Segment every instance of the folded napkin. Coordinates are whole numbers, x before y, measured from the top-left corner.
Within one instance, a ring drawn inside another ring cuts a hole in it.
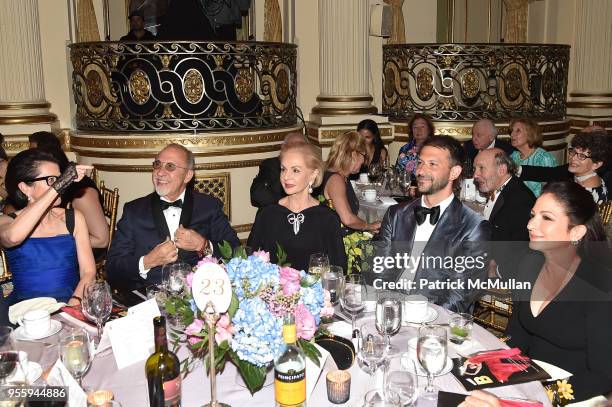
[[[499,401],[501,406],[504,407],[537,407],[541,406],[543,407],[543,403],[542,403],[538,401],[530,400],[508,399],[500,399]]]
[[[530,358],[522,355],[520,349],[516,348],[499,350],[479,354],[468,359],[470,363],[486,363],[489,369],[499,382],[505,382],[514,373],[527,370],[530,365]],[[506,361],[502,361],[502,359],[506,359]]]
[[[8,313],[10,323],[17,324],[19,319],[26,313],[33,310],[38,310],[40,309],[48,311],[50,314],[55,312],[67,304],[59,302],[55,299],[50,297],[40,297],[22,301],[11,306]]]

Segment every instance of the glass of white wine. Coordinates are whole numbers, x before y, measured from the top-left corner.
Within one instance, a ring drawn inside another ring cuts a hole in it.
[[[90,344],[90,339],[86,331],[80,328],[67,328],[66,332],[60,337],[60,356],[63,363],[66,368],[81,386],[82,378],[86,373],[89,368],[91,363]]]
[[[315,253],[315,254],[310,255],[308,273],[319,276],[323,273],[330,271],[330,263],[329,258],[326,254],[322,253]]]
[[[422,367],[427,373],[428,382],[423,395],[425,399],[436,400],[437,398],[438,389],[433,384],[434,376],[443,370],[447,361],[447,332],[444,327],[433,325],[424,325],[419,328],[417,346],[417,354],[418,360]]]

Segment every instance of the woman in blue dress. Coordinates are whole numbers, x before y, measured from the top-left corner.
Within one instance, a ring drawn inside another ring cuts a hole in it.
[[[13,277],[13,291],[10,302],[17,302],[36,297],[52,297],[59,301],[66,302],[70,305],[78,305],[81,301],[84,287],[95,280],[95,264],[90,244],[88,230],[83,215],[77,210],[67,210],[60,207],[61,196],[73,182],[81,180],[89,166],[71,165],[61,175],[57,160],[47,153],[33,148],[17,154],[9,163],[6,176],[6,187],[9,199],[17,210],[13,215],[0,215],[0,243],[5,251],[10,271]]]

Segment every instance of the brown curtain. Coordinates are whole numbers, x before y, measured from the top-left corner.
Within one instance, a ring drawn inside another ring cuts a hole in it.
[[[264,41],[278,42],[282,42],[282,18],[279,5],[277,0],[265,0],[265,5],[264,22],[265,26],[264,33]]]
[[[96,16],[92,0],[78,0],[77,5],[77,42],[83,42],[100,41],[100,36],[98,28]]]
[[[391,36],[388,41],[389,44],[402,44],[406,42],[405,37],[405,29],[404,18],[402,8],[404,0],[384,0],[385,3],[391,6],[393,23]]]
[[[503,0],[504,2],[506,14],[504,20],[505,24],[504,31],[504,39],[506,43],[525,43],[527,39],[527,24],[528,6],[529,0]]]

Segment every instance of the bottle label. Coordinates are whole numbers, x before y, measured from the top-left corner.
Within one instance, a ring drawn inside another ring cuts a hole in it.
[[[178,405],[181,399],[181,376],[179,375],[174,379],[163,382],[164,400],[164,405],[169,406]]]
[[[283,326],[283,328],[282,335],[285,343],[295,343],[296,341],[297,336],[296,329],[296,325],[294,324],[288,324]]]
[[[275,369],[275,398],[277,403],[283,406],[296,406],[305,403],[306,399],[306,391],[305,368],[303,370],[289,374],[280,372]]]

